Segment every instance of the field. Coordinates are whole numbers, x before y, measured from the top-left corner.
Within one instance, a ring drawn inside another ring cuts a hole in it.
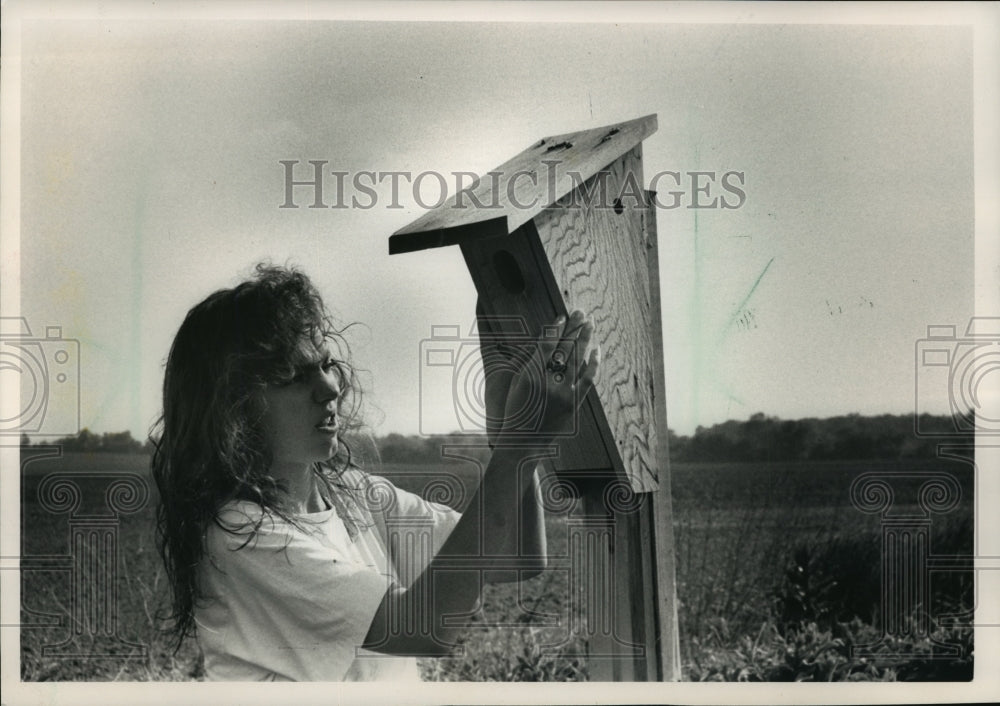
[[[919,513],[918,485],[932,472],[949,476],[961,495],[953,507],[928,514],[931,555],[971,555],[974,476],[966,463],[942,462],[856,462],[780,464],[678,464],[671,468],[679,609],[684,677],[697,680],[854,679],[969,679],[972,675],[972,630],[947,623],[946,616],[972,609],[971,572],[933,573],[923,610],[931,619],[923,624],[918,610],[887,638],[880,629],[882,550],[882,516],[859,511],[850,498],[851,482],[865,472],[908,474],[894,479],[893,516]],[[154,494],[144,456],[101,453],[37,459],[22,470],[22,679],[27,680],[192,680],[202,676],[197,646],[190,639],[175,652],[160,629],[168,592],[152,536]],[[562,572],[551,571],[522,585],[489,586],[484,594],[484,610],[469,629],[457,657],[421,662],[425,680],[586,680],[586,644],[578,635],[578,604]],[[381,472],[402,486],[420,491],[434,478],[429,467],[388,465]],[[569,507],[547,517],[551,554],[565,553]],[[882,639],[879,653],[866,659],[854,658],[849,648]],[[469,473],[456,465],[453,469],[469,491],[475,482]],[[941,656],[951,646],[956,654]]]

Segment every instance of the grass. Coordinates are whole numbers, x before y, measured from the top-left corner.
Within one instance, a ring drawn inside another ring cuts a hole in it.
[[[896,464],[857,462],[790,464],[678,464],[672,468],[677,584],[684,678],[695,680],[958,679],[971,677],[972,630],[936,625],[936,641],[960,646],[961,656],[941,661],[932,639],[917,635],[906,644],[914,658],[874,657],[863,662],[852,656],[851,647],[875,640],[879,606],[880,526],[877,516],[863,514],[849,503],[850,481],[865,471],[942,469],[942,462]],[[112,631],[120,640],[100,640],[95,647],[112,651],[112,656],[70,656],[95,652],[86,624],[77,627],[67,561],[70,538],[68,517],[38,503],[38,484],[52,473],[79,473],[80,512],[100,512],[108,479],[95,477],[102,471],[131,472],[148,479],[145,456],[82,454],[28,463],[22,477],[22,554],[29,569],[22,572],[22,679],[29,681],[68,680],[195,680],[202,676],[201,658],[194,640],[187,640],[175,654],[159,628],[168,600],[163,570],[153,544],[153,490],[143,508],[118,518],[117,622]],[[563,572],[550,571],[526,583],[487,586],[482,610],[469,627],[455,657],[420,661],[425,680],[586,680],[586,644],[575,631],[581,617]],[[939,553],[972,553],[972,472],[950,466],[963,490],[963,501],[950,514],[932,516],[932,547]],[[935,577],[932,609],[937,616],[972,606],[969,576]],[[401,486],[419,489],[431,478],[426,467],[387,466],[382,471]],[[552,553],[566,552],[567,514],[549,513],[547,524]],[[914,489],[903,482],[896,497],[903,509],[915,507]],[[455,475],[471,491],[475,480],[459,466]],[[74,627],[84,634],[73,639]]]

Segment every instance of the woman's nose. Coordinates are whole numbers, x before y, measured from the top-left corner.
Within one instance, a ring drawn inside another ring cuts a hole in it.
[[[337,374],[330,372],[323,372],[318,376],[314,391],[314,396],[317,402],[325,404],[330,401],[335,401],[339,398],[341,390]]]

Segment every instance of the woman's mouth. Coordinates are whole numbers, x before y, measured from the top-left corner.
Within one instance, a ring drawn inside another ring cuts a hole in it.
[[[338,427],[335,417],[333,415],[329,415],[322,420],[314,427],[319,431],[324,433],[333,434],[337,433]]]

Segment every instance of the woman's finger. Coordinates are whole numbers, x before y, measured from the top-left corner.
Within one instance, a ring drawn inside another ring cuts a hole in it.
[[[575,369],[574,354],[574,348],[577,338],[580,334],[585,320],[583,312],[579,310],[574,310],[565,322],[565,326],[561,328],[560,335],[555,348],[551,353],[551,361],[558,366],[564,366],[569,369]]]
[[[579,371],[585,360],[587,355],[594,328],[590,321],[584,321],[574,345],[572,359],[570,366],[570,370]],[[574,381],[580,378],[579,374]]]
[[[566,319],[565,315],[561,315],[556,318],[553,324],[543,326],[543,330],[538,342],[538,349],[543,366],[547,365],[552,358],[559,344],[563,334],[564,326]]]
[[[591,351],[588,362],[582,365],[580,371],[577,383],[578,397],[576,398],[580,404],[593,386],[597,375],[601,360],[601,351],[599,343],[596,348]]]

